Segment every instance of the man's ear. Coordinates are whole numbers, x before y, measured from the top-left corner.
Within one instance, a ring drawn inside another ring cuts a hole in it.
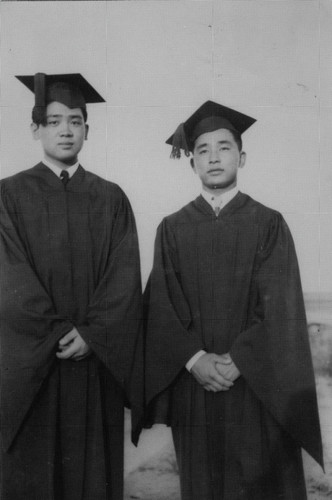
[[[243,168],[245,164],[246,160],[246,154],[245,152],[241,152],[240,155],[240,159],[239,168]]]
[[[88,138],[89,126],[88,124],[85,124],[85,140],[89,139]]]
[[[33,122],[32,124],[31,122],[30,128],[32,135],[35,140],[39,140],[40,138],[40,126]]]

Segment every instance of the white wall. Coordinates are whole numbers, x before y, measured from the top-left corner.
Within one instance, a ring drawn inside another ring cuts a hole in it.
[[[130,197],[136,214],[141,245],[143,277],[145,281],[151,266],[155,229],[163,216],[179,208],[197,195],[199,186],[186,158],[177,161],[169,160],[170,148],[163,143],[179,124],[208,98],[257,117],[258,121],[243,137],[248,159],[239,179],[240,189],[282,212],[291,227],[298,251],[305,291],[332,292],[332,195],[331,155],[332,151],[332,2],[328,0],[287,1],[217,0],[212,1],[66,2],[65,8],[62,2],[1,2],[1,178],[34,165],[41,157],[40,145],[31,138],[29,128],[33,95],[14,78],[14,74],[81,72],[107,100],[107,104],[94,105],[89,111],[90,136],[81,154],[81,162],[87,168],[120,184]]]

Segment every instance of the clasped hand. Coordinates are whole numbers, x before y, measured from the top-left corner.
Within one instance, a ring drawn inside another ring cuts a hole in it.
[[[234,384],[234,382],[240,375],[239,371],[228,353],[222,355],[218,355],[214,353],[206,353],[198,359],[191,369],[191,372],[197,381],[208,391],[216,392],[229,390]]]
[[[85,358],[91,353],[91,349],[85,342],[75,327],[70,332],[60,339],[58,346],[58,351],[55,355],[60,359],[71,359],[77,361],[79,361]]]

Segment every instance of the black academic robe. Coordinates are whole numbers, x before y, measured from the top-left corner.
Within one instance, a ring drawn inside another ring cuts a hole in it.
[[[178,212],[165,218],[157,230],[154,263],[146,292],[146,301],[149,306],[146,343],[146,386],[148,407],[147,426],[159,421],[171,425],[180,468],[183,500],[240,500],[302,500],[306,499],[300,449],[304,448],[322,465],[322,449],[315,386],[299,272],[293,241],[288,227],[280,214],[260,204],[244,194],[238,193],[216,217],[211,207],[201,196]],[[187,361],[200,349],[219,354],[229,352],[241,374],[230,391],[215,393],[205,391],[185,368]]]
[[[1,241],[1,300],[0,304],[1,370],[2,500],[38,499],[57,500],[122,500],[123,452],[123,413],[125,404],[130,405],[134,414],[133,437],[137,441],[137,425],[142,414],[143,389],[141,321],[141,289],[138,244],[134,218],[128,199],[119,187],[79,167],[65,188],[59,178],[41,162],[33,168],[1,181]],[[56,353],[59,340],[75,326],[93,352],[83,361],[57,360]]]

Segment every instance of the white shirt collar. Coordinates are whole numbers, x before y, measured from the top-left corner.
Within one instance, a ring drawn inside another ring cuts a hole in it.
[[[62,170],[66,170],[68,173],[70,178],[72,177],[78,168],[79,166],[79,162],[77,162],[73,165],[65,169],[64,169],[53,164],[47,160],[45,159],[43,159],[43,164],[45,164],[48,168],[52,170],[52,171],[56,176],[60,178],[60,175]]]
[[[235,187],[230,190],[224,193],[217,195],[208,192],[204,190],[202,190],[201,194],[204,199],[208,202],[213,209],[217,207],[219,207],[221,211],[236,195],[237,195],[239,191],[237,187]]]

